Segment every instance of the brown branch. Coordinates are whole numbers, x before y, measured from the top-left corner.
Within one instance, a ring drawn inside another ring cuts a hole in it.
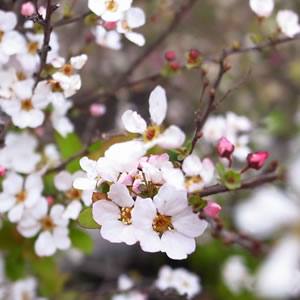
[[[169,25],[155,40],[150,46],[146,48],[144,52],[138,57],[136,59],[130,66],[117,80],[112,89],[113,91],[117,88],[115,87],[120,87],[124,86],[124,85],[128,79],[141,63],[159,46],[180,23],[188,10],[190,10],[197,0],[189,0],[186,5],[182,6],[175,15],[172,22]]]
[[[282,175],[280,175],[273,173],[270,173],[266,174],[262,174],[254,178],[248,179],[242,182],[240,188],[234,190],[248,189],[256,187],[266,183],[272,182],[278,180],[282,180]],[[209,186],[205,188],[200,192],[199,193],[200,197],[206,197],[208,196],[226,192],[233,191],[228,189],[225,185],[221,184],[217,184],[215,185]]]
[[[53,24],[54,29],[55,27],[59,27],[65,25],[71,24],[76,22],[84,20],[91,12],[89,11],[75,17],[69,18],[65,18],[65,17],[58,21],[54,23]]]

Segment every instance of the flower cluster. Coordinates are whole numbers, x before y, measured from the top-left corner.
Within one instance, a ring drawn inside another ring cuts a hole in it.
[[[140,8],[136,7],[132,7],[132,0],[100,0],[102,1],[94,0],[88,0],[88,6],[91,11],[101,18],[101,19],[97,21],[97,26],[92,30],[97,44],[113,49],[118,50],[122,48],[121,37],[123,35],[130,41],[139,46],[144,46],[145,42],[145,39],[143,35],[134,31],[135,29],[144,25],[146,21],[145,12]]]
[[[157,145],[166,149],[173,149],[182,146],[185,137],[182,131],[176,126],[172,125],[161,133],[162,127],[161,125],[165,117],[167,108],[165,90],[159,86],[152,91],[149,100],[149,107],[151,118],[151,125],[147,126],[146,121],[137,113],[129,110],[124,113],[122,119],[128,132],[140,133],[141,138],[111,146],[98,161],[91,160],[86,157],[82,158],[80,162],[82,168],[86,173],[86,177],[77,177],[73,184],[74,188],[92,193],[94,220],[101,225],[101,233],[102,237],[112,242],[118,243],[123,242],[129,245],[139,242],[143,250],[149,252],[165,252],[171,259],[183,259],[195,250],[195,238],[201,235],[207,227],[206,221],[200,220],[188,203],[189,194],[199,191],[214,179],[214,165],[208,157],[202,161],[195,155],[189,155],[184,159],[180,168],[175,168],[167,153],[145,156],[147,151]]]

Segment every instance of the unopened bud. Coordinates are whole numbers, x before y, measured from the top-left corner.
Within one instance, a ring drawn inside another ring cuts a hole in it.
[[[35,12],[35,8],[32,2],[28,1],[30,2],[23,3],[21,7],[21,14],[24,16],[30,16],[34,14]]]
[[[116,26],[116,22],[111,22],[105,21],[103,25],[107,30],[112,30],[116,29],[117,25]]]
[[[165,59],[168,61],[173,61],[176,57],[176,56],[174,51],[167,51],[165,54]]]
[[[97,103],[90,105],[89,109],[92,116],[98,117],[104,115],[106,112],[106,106],[103,104],[95,104]]]
[[[221,210],[221,206],[213,201],[209,200],[205,200],[207,201],[207,205],[205,206],[204,211],[207,215],[214,218],[217,217]]]
[[[197,49],[193,49],[189,51],[189,57],[191,60],[195,60],[199,58],[200,54],[200,53]]]
[[[256,152],[248,154],[247,158],[248,164],[248,168],[250,168],[258,170],[263,167],[265,160],[269,157],[269,153],[267,152]]]
[[[172,70],[176,71],[176,70],[180,69],[180,64],[176,61],[175,61],[171,63],[171,66]]]
[[[235,147],[227,138],[223,136],[224,137],[220,138],[217,149],[220,157],[224,158],[228,158],[226,159],[231,160],[231,155],[234,151]]]

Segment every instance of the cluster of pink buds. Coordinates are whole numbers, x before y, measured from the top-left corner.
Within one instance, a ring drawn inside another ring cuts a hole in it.
[[[174,51],[170,50],[165,53],[165,58],[170,65],[171,69],[174,71],[176,71],[180,69],[180,64],[177,60],[176,62],[176,55]]]

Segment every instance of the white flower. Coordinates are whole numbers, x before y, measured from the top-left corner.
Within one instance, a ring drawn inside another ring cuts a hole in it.
[[[233,293],[240,293],[243,289],[248,288],[249,288],[252,281],[252,279],[245,264],[244,260],[242,256],[235,255],[228,258],[224,264],[222,274],[224,282]]]
[[[226,122],[224,117],[222,116],[211,116],[207,121],[204,126],[203,129],[203,136],[207,141],[212,142],[216,142],[223,136],[224,136],[226,128]]]
[[[65,209],[62,205],[58,204],[54,205],[51,209],[49,215],[47,215],[48,206],[46,198],[43,198],[39,201],[38,201],[32,210],[26,212],[26,214],[18,224],[17,229],[23,237],[32,237],[36,235],[40,230],[41,232],[35,242],[34,248],[37,255],[42,256],[50,256],[54,255],[57,249],[64,250],[70,248],[71,244],[69,236],[68,223],[68,219],[62,217]]]
[[[274,0],[250,0],[250,6],[254,13],[255,13],[260,17],[268,17],[272,14],[274,7]]]
[[[32,277],[29,277],[22,280],[19,280],[13,283],[10,289],[10,295],[12,300],[22,300],[26,299],[35,300],[42,300],[42,298],[37,297],[36,294],[37,287],[37,283],[36,279]]]
[[[122,47],[121,39],[121,35],[117,32],[114,30],[107,31],[103,26],[97,25],[93,31],[94,36],[95,34],[95,40],[98,45],[106,47],[112,49],[116,50],[120,50]]]
[[[280,240],[265,261],[258,271],[255,287],[255,291],[260,297],[276,299],[286,299],[295,295],[295,280],[297,280],[297,273],[299,268],[300,250],[300,243],[298,238],[292,235],[288,235]]]
[[[182,190],[177,190],[173,187],[165,184],[160,189],[158,193],[153,200],[149,198],[145,199],[137,197],[134,207],[131,212],[132,219],[132,223],[135,228],[135,233],[140,243],[142,249],[147,252],[156,252],[160,251],[165,252],[171,259],[184,259],[195,250],[195,237],[199,236],[203,233],[207,226],[207,222],[199,219],[197,215],[193,213],[192,208],[188,206],[186,192]]]
[[[110,242],[117,243],[124,242],[129,245],[134,245],[137,241],[132,224],[131,212],[134,204],[134,201],[130,195],[128,190],[126,186],[118,183],[111,185],[110,190],[107,195],[111,201],[108,201],[103,199],[98,201],[93,204],[93,217],[95,221],[101,225],[100,231],[103,238],[109,240]]]
[[[178,126],[173,125],[168,128],[162,133],[160,135],[160,126],[165,118],[167,110],[167,102],[165,90],[162,87],[158,86],[150,93],[149,104],[149,109],[152,125],[148,126],[145,120],[136,112],[128,110],[122,115],[122,121],[126,130],[133,133],[140,133],[143,137],[147,147],[150,148],[156,145],[166,149],[174,149],[180,147],[183,143],[185,139],[185,135]]]
[[[80,213],[82,208],[81,199],[86,206],[90,206],[92,202],[92,195],[93,191],[81,191],[73,188],[73,182],[76,178],[83,177],[84,173],[81,171],[77,171],[76,173],[72,174],[66,171],[62,171],[54,177],[54,186],[60,191],[64,192],[67,199],[70,201],[65,210],[63,214],[63,218],[68,218],[76,220]]]
[[[24,182],[23,177],[15,173],[9,173],[3,182],[3,191],[0,195],[0,212],[8,212],[8,217],[11,222],[18,222],[22,217],[24,213],[25,208],[30,208],[34,206],[41,198],[41,194],[43,189],[43,184],[42,180],[40,176],[36,174],[32,174],[27,177]]]
[[[55,72],[52,76],[53,79],[58,82],[60,86],[63,90],[65,97],[69,97],[75,94],[77,90],[81,89],[81,80],[80,75],[76,74],[74,70],[79,70],[83,67],[86,62],[88,58],[86,54],[83,54],[78,56],[71,58],[69,63],[66,63],[64,59],[57,59],[52,60],[52,65],[56,68],[60,68],[58,72]]]
[[[239,133],[245,133],[250,131],[253,127],[252,123],[251,122],[247,117],[243,116],[239,116],[232,112],[228,112],[226,115],[226,120],[225,118],[226,124],[226,133],[224,134],[230,141],[230,137],[233,136],[234,136]]]
[[[41,160],[41,155],[35,152],[38,144],[37,139],[32,135],[25,131],[20,133],[9,132],[5,139],[5,147],[0,150],[0,164],[7,169],[20,173],[29,174],[33,172],[37,164]]]
[[[189,300],[201,292],[201,287],[200,280],[198,276],[182,268],[173,269],[168,266],[163,266],[159,271],[158,278],[155,282],[156,287],[161,290],[165,290],[171,288],[175,289],[180,295],[186,295]]]
[[[129,276],[125,274],[121,274],[118,278],[118,289],[121,291],[129,290],[130,289],[134,286],[134,282],[133,281]]]
[[[290,10],[282,10],[278,12],[276,19],[279,27],[282,32],[286,35],[291,38],[293,38],[298,34],[300,33],[300,27],[298,15],[294,12]]]
[[[33,88],[31,84],[26,84],[20,85],[15,88],[16,97],[11,100],[6,102],[3,108],[6,113],[11,116],[14,124],[15,125],[21,128],[29,127],[34,128],[38,127],[43,123],[44,119],[44,114],[42,110],[47,107],[50,101],[50,87],[43,81],[38,83],[37,87],[32,91]]]
[[[91,11],[102,18],[102,19],[106,21],[113,22],[120,20],[122,13],[129,9],[131,6],[132,0],[89,0],[88,2],[88,6]]]
[[[120,33],[124,34],[127,39],[136,44],[139,46],[144,46],[145,42],[145,39],[143,35],[139,33],[133,32],[133,29],[143,26],[145,23],[146,19],[144,11],[140,8],[134,7],[132,7],[124,13],[124,15],[121,20],[117,23],[117,31]]]
[[[193,192],[200,191],[203,187],[211,182],[214,176],[215,167],[210,159],[206,158],[201,162],[198,156],[193,154],[188,156],[183,160],[182,169],[186,176],[190,177],[186,180],[185,185],[188,192]]]
[[[267,237],[274,232],[297,221],[299,218],[299,207],[296,202],[292,201],[289,197],[278,189],[273,187],[265,187],[257,190],[249,200],[238,205],[235,210],[235,220],[238,227],[241,231],[247,232],[258,237]]]
[[[0,9],[0,64],[4,64],[8,62],[10,56],[19,53],[25,49],[26,45],[24,37],[19,33],[17,31],[13,30],[17,24],[17,18],[14,12],[6,12]]]

